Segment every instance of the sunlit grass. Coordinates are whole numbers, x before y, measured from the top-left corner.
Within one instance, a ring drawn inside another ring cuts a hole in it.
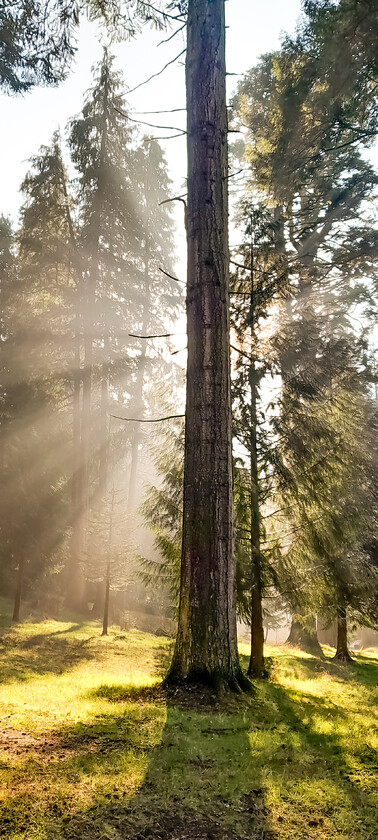
[[[0,835],[13,840],[77,840],[147,838],[172,838],[180,835],[180,826],[196,826],[197,836],[220,838],[276,838],[280,840],[334,840],[370,840],[378,836],[376,824],[377,788],[377,695],[378,657],[374,652],[358,658],[352,667],[321,661],[286,647],[267,649],[271,661],[270,680],[255,684],[255,695],[196,710],[142,689],[159,681],[169,659],[169,641],[133,630],[127,633],[113,629],[108,638],[100,638],[100,626],[94,622],[30,620],[12,629],[4,619],[0,642],[1,683],[0,714],[6,734],[1,738],[0,791]],[[244,666],[249,648],[240,646]]]

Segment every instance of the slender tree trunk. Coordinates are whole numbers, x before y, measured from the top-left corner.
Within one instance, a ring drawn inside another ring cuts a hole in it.
[[[109,380],[109,337],[107,325],[105,325],[104,354],[104,360],[102,365],[101,388],[100,417],[100,436],[99,471],[99,495],[100,499],[105,495],[107,488],[109,461],[109,441],[108,418],[108,402]]]
[[[139,455],[140,431],[140,424],[135,424],[131,448],[131,459],[129,483],[128,496],[128,512],[132,513],[134,509],[135,505],[137,481],[137,471]],[[147,231],[144,247],[144,301],[142,321],[142,335],[147,334],[150,312],[151,298],[149,284],[149,274],[150,252]],[[139,357],[135,391],[135,405],[136,417],[140,416],[143,409],[143,394],[145,374],[146,356],[146,343],[143,341],[141,353]]]
[[[67,586],[67,604],[75,609],[82,609],[84,597],[84,581],[80,566],[80,561],[83,544],[83,459],[80,416],[81,412],[80,402],[81,392],[80,338],[79,319],[78,313],[76,316],[74,370],[73,393],[73,430],[72,453],[73,457],[72,474],[72,528],[70,546],[70,561],[68,569]]]
[[[244,680],[239,664],[237,651],[233,548],[233,499],[232,476],[228,269],[227,128],[225,85],[225,37],[224,0],[189,0],[188,14],[186,80],[187,90],[188,166],[188,266],[187,311],[188,353],[185,444],[183,533],[180,600],[177,639],[168,682],[186,680],[219,686],[228,685],[237,689]]]
[[[353,661],[348,649],[347,626],[347,616],[346,607],[342,605],[338,607],[337,624],[337,646],[334,658],[336,660],[346,662],[351,662]]]
[[[289,636],[286,643],[298,647],[302,650],[316,656],[323,658],[325,658],[317,636],[316,621],[315,617],[311,616],[304,616],[299,619],[292,619],[292,622]]]
[[[25,560],[23,555],[19,561],[19,565],[17,577],[14,605],[12,620],[15,622],[20,622],[20,609],[21,601],[22,587],[24,574]]]
[[[95,588],[94,600],[91,615],[94,618],[99,618],[101,617],[104,600],[105,594],[104,586],[104,582],[102,581],[96,583]]]
[[[105,595],[103,619],[103,624],[102,635],[107,635],[108,631],[109,598],[110,592],[111,568],[113,534],[114,499],[115,495],[114,488],[113,486],[111,497],[111,507],[109,521],[108,550],[105,584]]]
[[[81,324],[83,305],[82,299],[83,287],[83,275],[80,256],[76,240],[76,236],[70,210],[70,205],[65,172],[63,167],[61,172],[62,186],[65,198],[65,207],[72,254],[72,265],[76,282],[76,295],[74,349],[73,398],[73,429],[72,452],[73,459],[72,470],[72,529],[70,545],[70,560],[66,582],[66,596],[67,604],[75,609],[82,610],[85,606],[85,584],[80,565],[80,561],[84,535],[83,516],[84,457],[82,449],[81,420],[81,386],[82,382],[81,359]]]
[[[110,563],[108,562],[106,579],[105,586],[105,593],[104,606],[103,619],[102,636],[107,635],[108,633],[108,624],[109,604],[110,582]]]

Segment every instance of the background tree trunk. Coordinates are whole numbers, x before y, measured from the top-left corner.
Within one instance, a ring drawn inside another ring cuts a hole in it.
[[[12,620],[15,622],[19,622],[20,618],[20,613],[21,597],[23,580],[25,561],[23,556],[22,556],[19,563],[17,578],[15,597],[13,613]]]
[[[347,662],[351,662],[353,661],[348,649],[347,630],[347,614],[345,606],[339,606],[337,620],[337,646],[334,658],[336,660]]]
[[[237,687],[243,680],[237,652],[233,554],[233,498],[232,475],[228,268],[227,123],[225,87],[225,37],[224,0],[190,0],[188,12],[186,80],[187,86],[188,171],[188,266],[187,311],[188,351],[185,451],[183,537],[179,618],[175,651],[168,681],[185,679],[217,685],[228,684]]]
[[[107,635],[108,633],[108,627],[109,605],[110,581],[110,566],[108,562],[107,575],[105,585],[105,595],[104,604],[103,619],[102,636]]]
[[[316,656],[324,657],[322,649],[318,640],[316,628],[316,622],[315,617],[309,617],[305,618],[304,615],[302,620],[293,619],[289,636],[287,640],[287,644],[299,647],[302,650]]]

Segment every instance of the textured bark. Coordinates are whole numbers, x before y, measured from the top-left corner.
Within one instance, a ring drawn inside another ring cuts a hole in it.
[[[347,628],[347,615],[345,606],[340,606],[338,610],[337,625],[337,646],[334,659],[345,662],[351,662],[353,661],[348,649]]]
[[[304,617],[300,620],[293,619],[289,636],[287,640],[287,644],[295,646],[315,656],[319,656],[324,659],[324,655],[317,636],[315,617]]]
[[[23,557],[21,557],[18,570],[16,588],[12,620],[15,622],[19,622],[20,618],[20,611],[22,588],[25,562]]]
[[[230,368],[229,335],[227,155],[227,120],[225,91],[224,0],[189,0],[186,67],[188,148],[188,259],[187,314],[188,351],[185,447],[183,539],[181,569],[181,585],[178,628],[175,651],[168,681],[184,679],[221,686],[227,684],[237,688],[243,680],[238,660],[234,594]]]

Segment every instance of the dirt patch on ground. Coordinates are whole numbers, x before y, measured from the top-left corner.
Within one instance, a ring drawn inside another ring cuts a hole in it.
[[[125,734],[119,738],[87,733],[69,737],[58,732],[53,731],[39,737],[20,730],[6,729],[0,733],[0,752],[4,757],[8,756],[13,760],[23,760],[27,758],[34,758],[42,763],[57,762],[63,759],[76,755],[114,750],[124,746],[127,741]]]
[[[146,819],[135,813],[128,815],[123,814],[118,823],[116,836],[123,840],[275,840],[275,835],[265,829],[254,827],[250,821],[247,832],[237,833],[231,830],[224,830],[216,819],[211,816],[207,818],[196,818],[194,814],[179,815],[164,811],[157,811]],[[87,823],[74,821],[65,828],[64,836],[69,840],[75,840],[79,837],[86,840],[97,840],[102,836],[100,827],[97,822],[97,828]],[[105,819],[108,824],[109,816],[107,812]]]

